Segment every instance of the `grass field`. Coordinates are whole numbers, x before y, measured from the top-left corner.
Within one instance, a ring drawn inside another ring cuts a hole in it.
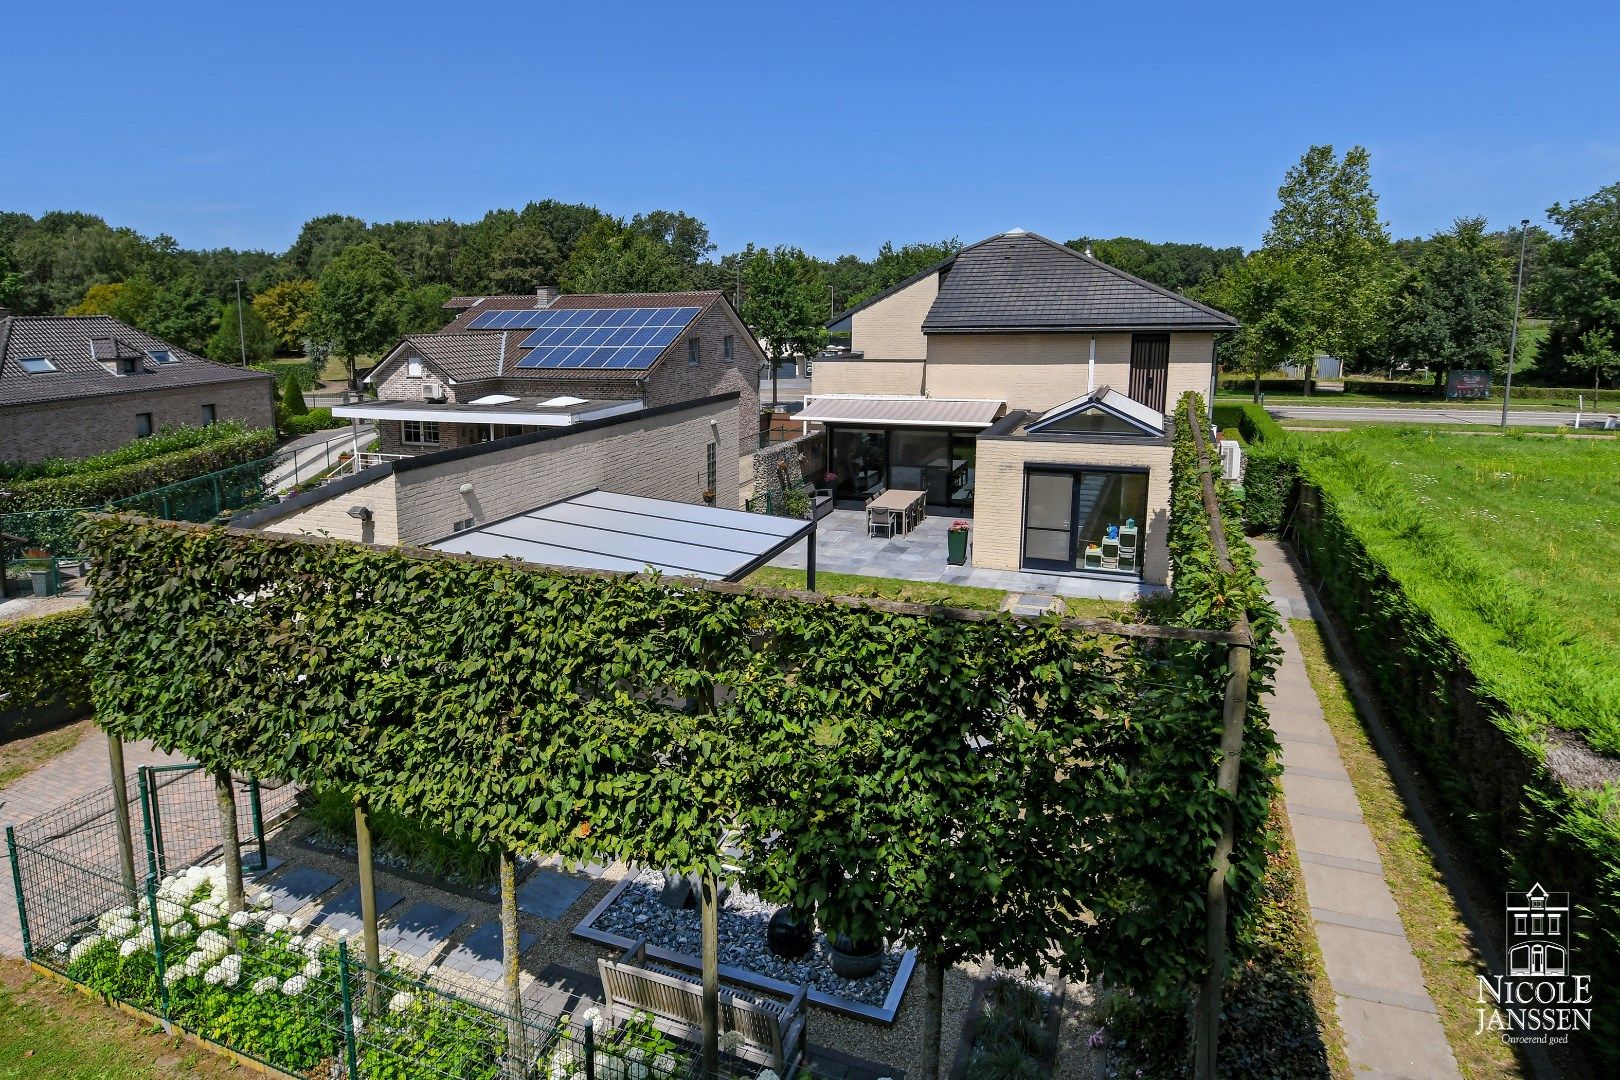
[[[1507,435],[1495,438],[1404,428],[1368,428],[1311,437],[1306,444],[1307,471],[1331,496],[1370,550],[1463,648],[1480,680],[1504,692],[1503,698],[1526,706],[1528,719],[1582,732],[1601,751],[1620,753],[1620,608],[1613,601],[1612,575],[1620,562],[1620,442]]]
[[[93,721],[85,719],[66,726],[0,743],[0,788],[4,788],[54,758],[76,746],[78,742],[95,729]]]

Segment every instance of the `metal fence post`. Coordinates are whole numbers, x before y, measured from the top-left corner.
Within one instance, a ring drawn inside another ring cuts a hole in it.
[[[213,516],[217,517],[222,508],[218,477],[217,472],[211,481],[211,487],[214,503],[214,511]]]
[[[157,799],[157,786],[150,766],[142,766],[140,772],[140,788],[142,795],[144,825],[146,832],[150,869],[153,874],[162,876],[167,874],[166,859],[164,854],[160,811]]]
[[[258,848],[258,864],[255,872],[263,873],[268,867],[259,782],[251,778],[248,782],[248,790],[253,836]]]
[[[162,514],[163,520],[171,520],[172,516],[170,510],[168,495],[166,494],[161,496],[163,510]]]
[[[351,987],[349,975],[349,963],[346,940],[340,939],[338,945],[338,954],[341,1004],[343,1012],[343,1032],[346,1062],[346,1075],[351,1078],[358,1078],[357,1053]]]
[[[595,1080],[595,1066],[594,1023],[587,1023],[584,1028],[583,1048],[584,1060],[584,1073],[586,1080]]]
[[[5,832],[19,921],[22,946],[25,958],[32,960],[32,948],[30,931],[21,879],[19,859],[13,826],[7,825]]]
[[[172,1034],[168,1024],[170,1013],[168,986],[165,977],[165,962],[162,943],[162,933],[159,915],[156,891],[157,877],[149,875],[146,881],[146,890],[150,913],[156,975],[162,1016],[168,1033]]]

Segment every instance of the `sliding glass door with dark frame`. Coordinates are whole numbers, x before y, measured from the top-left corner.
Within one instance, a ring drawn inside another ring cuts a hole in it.
[[[886,488],[925,491],[928,506],[949,510],[971,510],[976,474],[976,433],[935,428],[860,428],[828,425],[829,469],[835,476],[834,492],[837,500],[862,503]]]
[[[1148,472],[1141,470],[1048,466],[1029,466],[1025,474],[1022,566],[1030,569],[1090,573],[1138,578],[1142,575],[1142,536],[1146,522]]]

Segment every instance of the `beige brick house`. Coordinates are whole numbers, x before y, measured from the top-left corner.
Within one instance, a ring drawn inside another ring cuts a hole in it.
[[[1233,318],[1033,233],[1015,230],[979,242],[834,318],[828,329],[851,335],[851,352],[815,359],[811,392],[798,419],[825,427],[835,495],[843,506],[858,507],[885,487],[921,491],[933,512],[973,516],[972,564],[979,567],[1085,575],[1166,584],[1170,445],[1168,411],[1185,391],[1211,392],[1216,336],[1237,329]]]
[[[717,291],[652,294],[559,295],[554,289],[538,289],[535,294],[454,298],[447,305],[460,314],[439,333],[404,337],[367,378],[378,400],[335,408],[335,414],[376,423],[382,454],[416,455],[469,446],[728,393],[737,393],[738,438],[723,451],[730,458],[757,450],[758,398],[756,374],[763,359],[757,344],[725,297]]]
[[[0,462],[36,462],[52,458],[81,458],[108,451],[164,429],[235,420],[255,429],[273,426],[274,380],[271,374],[214,363],[106,316],[10,316],[0,309]]]

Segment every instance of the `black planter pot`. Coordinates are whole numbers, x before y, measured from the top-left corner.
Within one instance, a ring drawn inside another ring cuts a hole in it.
[[[791,907],[781,907],[774,912],[768,923],[767,945],[771,952],[786,959],[796,959],[805,955],[813,944],[813,933],[810,918],[801,918]]]
[[[829,963],[835,974],[847,980],[858,980],[872,976],[880,970],[883,956],[882,943],[852,942],[845,934],[829,939]]]

